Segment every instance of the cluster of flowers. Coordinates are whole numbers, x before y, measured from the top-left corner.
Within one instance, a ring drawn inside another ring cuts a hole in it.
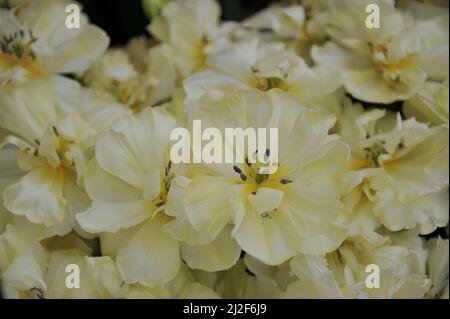
[[[241,22],[220,22],[220,7],[214,0],[173,0],[164,5],[148,27],[151,37],[134,38],[125,47],[109,48],[109,37],[81,12],[80,28],[65,27],[67,0],[0,0],[0,229],[0,268],[4,296],[13,298],[448,298],[449,239],[427,235],[436,231],[448,237],[449,92],[448,71],[449,31],[449,9],[434,2],[374,0],[309,0],[270,7]],[[279,128],[279,166],[275,175],[258,174],[258,163],[228,164],[175,164],[170,161],[170,131],[176,127],[190,128],[193,119],[201,119],[205,127],[228,128]],[[366,4],[377,3],[381,16],[381,28],[366,28]],[[80,288],[66,287],[66,265],[79,266]],[[366,286],[368,264],[379,265],[380,288]]]

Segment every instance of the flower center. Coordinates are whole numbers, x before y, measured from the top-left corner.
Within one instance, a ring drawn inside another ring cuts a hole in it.
[[[285,91],[289,88],[287,86],[282,79],[275,77],[261,77],[255,76],[254,79],[254,87],[262,91],[268,91],[271,89],[277,88]]]
[[[1,64],[6,66],[8,68],[20,67],[27,70],[33,75],[40,74],[41,72],[36,60],[36,57],[31,46],[37,39],[33,35],[31,30],[27,32],[21,30],[0,39],[0,58]]]
[[[283,186],[293,182],[289,178],[285,178],[281,176],[282,172],[279,168],[274,174],[265,174],[260,172],[265,168],[269,168],[269,163],[270,149],[266,149],[264,156],[267,162],[262,162],[255,156],[256,160],[254,162],[250,162],[248,158],[249,157],[245,158],[245,164],[241,168],[236,165],[233,166],[233,171],[239,175],[239,183],[249,185],[248,193],[255,194],[260,187],[266,187],[270,188],[279,189],[283,188]]]
[[[357,169],[361,168],[370,167],[379,167],[383,164],[383,167],[392,167],[395,161],[399,154],[398,152],[404,149],[405,146],[403,142],[401,141],[398,143],[393,153],[389,153],[384,146],[385,141],[381,141],[374,144],[370,147],[364,148],[365,152],[365,161],[366,165],[356,165]],[[381,163],[379,157],[386,154],[390,154],[391,158]]]
[[[388,52],[387,47],[383,45],[375,46],[369,45],[369,48],[372,54],[372,59],[384,76],[391,80],[394,75],[394,81],[396,78],[395,73],[402,70],[410,68],[413,64],[414,60],[414,55],[410,55],[403,58],[397,61],[388,61]]]
[[[137,77],[124,82],[120,82],[116,80],[111,81],[109,89],[112,94],[122,103],[128,106],[135,111],[139,111],[144,104],[147,97],[147,93],[144,90],[140,89],[142,84]]]
[[[385,148],[382,142],[379,143],[376,143],[370,147],[365,148],[366,154],[366,160],[370,160],[376,168],[380,166],[379,160],[378,160],[380,155],[386,154],[388,153]]]
[[[74,163],[72,158],[68,158],[68,154],[70,154],[71,146],[72,148],[73,143],[72,141],[68,141],[62,138],[59,133],[56,127],[54,126],[52,127],[53,133],[53,144],[60,160],[60,166],[66,168],[73,168]]]

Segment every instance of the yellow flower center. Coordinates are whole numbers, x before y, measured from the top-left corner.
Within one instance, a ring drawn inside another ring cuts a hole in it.
[[[388,61],[388,51],[385,45],[373,46],[369,44],[369,48],[372,53],[373,60],[376,65],[381,72],[385,75],[391,74],[402,70],[410,68],[414,65],[415,55],[409,55],[400,60],[394,61]]]
[[[368,168],[373,168],[382,166],[385,168],[393,166],[397,152],[404,148],[404,145],[401,141],[397,146],[395,153],[391,154],[392,158],[388,161],[383,161],[385,162],[380,163],[379,157],[385,154],[389,154],[387,150],[386,150],[384,146],[385,142],[381,141],[372,145],[371,147],[367,147],[364,149],[365,153],[365,158],[353,158],[350,164],[350,169],[355,170],[363,169]]]
[[[61,137],[56,127],[52,125],[52,132],[53,130],[52,139],[52,145],[59,159],[59,164],[58,168],[74,169],[74,164],[73,160],[67,157],[71,150],[71,148],[74,143],[73,141],[68,141]],[[41,156],[45,158],[46,157],[44,154],[40,154],[41,141],[35,138],[34,143],[38,146],[34,149],[27,149],[28,152],[33,151],[33,155],[36,157]]]
[[[293,182],[288,178],[284,177],[284,172],[279,166],[277,170],[274,174],[261,174],[260,169],[269,165],[265,163],[262,163],[258,160],[254,163],[249,162],[248,158],[245,158],[245,163],[241,168],[235,165],[233,168],[234,172],[239,175],[239,179],[236,180],[236,184],[242,184],[246,185],[245,191],[245,195],[256,194],[260,187],[271,188],[275,189],[282,190],[286,187],[286,185]],[[269,155],[269,150],[266,150],[266,157],[270,156]]]
[[[373,166],[377,167],[380,166],[379,161],[379,156],[387,153],[383,145],[383,143],[376,143],[370,147],[365,149],[366,153],[366,160],[368,160],[372,162]]]
[[[399,71],[405,69],[411,68],[413,64],[414,56],[411,55],[393,63],[387,64],[380,64],[379,66],[383,72],[394,72]]]
[[[53,144],[60,160],[60,167],[64,168],[68,168],[72,169],[73,167],[73,160],[67,158],[67,154],[69,153],[73,143],[72,141],[68,141],[64,139],[60,136],[58,131],[54,125],[52,128],[54,133],[53,138]]]
[[[42,69],[33,52],[31,46],[36,40],[31,31],[27,32],[22,30],[8,36],[4,36],[0,41],[0,67],[7,69],[18,67],[22,68],[28,71],[28,72],[31,77],[42,75]]]
[[[144,90],[140,89],[142,85],[137,77],[125,82],[121,82],[116,80],[111,81],[109,87],[109,91],[122,103],[128,106],[133,110],[137,112],[141,110],[145,106],[145,102],[147,98],[147,94]]]
[[[274,77],[260,77],[254,76],[253,85],[256,88],[262,91],[268,91],[271,89],[276,88],[280,89],[284,91],[288,91],[289,87],[288,86],[282,79]]]

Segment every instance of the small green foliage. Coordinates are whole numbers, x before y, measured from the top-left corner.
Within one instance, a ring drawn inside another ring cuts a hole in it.
[[[164,7],[171,0],[142,0],[142,5],[144,12],[149,20],[153,20],[156,17],[160,15]]]

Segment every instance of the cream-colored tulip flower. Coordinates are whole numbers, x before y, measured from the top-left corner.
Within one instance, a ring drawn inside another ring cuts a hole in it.
[[[108,256],[98,257],[89,257],[90,249],[86,248],[86,244],[81,244],[82,240],[74,235],[50,239],[54,243],[47,242],[47,249],[24,233],[18,231],[11,224],[0,237],[0,272],[2,276],[6,298],[48,298],[52,299],[95,298],[115,298],[124,297],[126,288],[114,262]],[[67,281],[73,284],[77,284],[78,288],[69,287]],[[73,248],[79,246],[82,250]],[[52,250],[58,246],[59,250]],[[48,254],[48,249],[52,251]],[[75,276],[70,279],[70,275]]]
[[[443,83],[428,81],[420,88],[415,96],[405,102],[403,109],[406,116],[413,117],[422,122],[429,123],[432,125],[445,125],[448,129],[449,117],[449,82],[448,78]]]
[[[35,1],[23,1],[13,6],[9,9],[0,8],[0,83],[9,82],[20,82],[49,75],[81,72],[86,70],[95,59],[99,58],[109,45],[109,38],[101,29],[89,23],[86,14],[80,14],[80,28],[67,28],[65,22],[67,17],[66,8],[71,2],[64,0],[39,0]]]
[[[299,279],[293,274],[292,275],[289,260],[277,266],[270,266],[260,261],[248,254],[243,257],[229,270],[219,273],[196,272],[195,276],[201,283],[215,289],[223,298],[242,299],[250,298],[251,299],[278,299],[282,297],[287,287],[292,283]]]
[[[429,240],[428,245],[427,273],[433,284],[430,290],[428,295],[433,298],[444,298],[448,299],[449,275],[449,240],[438,237]]]
[[[186,190],[192,180],[183,176],[178,176],[173,179],[170,192],[167,197],[167,204],[165,210],[166,214],[175,218],[175,219],[165,225],[165,230],[180,242],[180,252],[183,259],[191,269],[199,269],[207,271],[218,271],[227,269],[234,265],[240,256],[241,250],[239,246],[231,236],[232,226],[225,227],[217,236],[210,233],[197,231],[191,224],[186,215],[186,211],[184,205],[184,197]],[[191,175],[195,177],[196,172]]]
[[[190,270],[186,265],[182,264],[176,276],[172,280],[165,284],[160,286],[152,287],[143,286],[139,284],[131,284],[126,286],[125,298],[134,299],[166,299],[170,298],[185,299],[217,299],[221,297],[212,289],[196,281],[196,279]]]
[[[112,259],[108,256],[94,257],[87,256],[81,251],[73,249],[67,250],[60,250],[52,252],[49,258],[48,267],[45,276],[45,281],[47,288],[43,297],[47,299],[98,299],[103,298],[107,299],[118,298],[123,298],[125,291],[122,279],[116,265]],[[66,285],[68,281],[74,284],[80,284],[76,289]],[[75,278],[70,278],[71,275],[79,276],[79,281]],[[69,266],[78,268],[67,268]],[[69,273],[66,269],[70,269]]]
[[[146,63],[144,66],[133,63],[132,56],[122,49],[116,48],[108,50],[103,57],[93,64],[83,78],[83,82],[92,88],[111,94],[115,98],[122,103],[137,111],[147,106],[151,106],[171,98],[175,85],[176,76],[173,58],[169,46],[162,44],[145,50],[145,57],[139,57]]]
[[[320,106],[325,98],[338,89],[342,83],[338,72],[326,67],[308,67],[304,60],[293,52],[283,49],[283,43],[276,43],[268,44],[254,39],[245,42],[241,42],[224,51],[208,56],[207,63],[210,69],[187,78],[184,82],[184,87],[187,95],[186,100],[187,111],[192,114],[201,103],[200,99],[205,99],[205,96],[211,99],[219,99],[228,94],[233,94],[236,90],[256,88],[261,91],[268,91],[272,89],[279,89],[296,96],[304,103],[313,106]]]
[[[440,16],[448,16],[449,5],[448,1],[436,0],[415,1],[403,0],[397,0],[395,2],[398,8],[405,11],[414,16],[414,18],[424,20],[435,17]]]
[[[380,109],[364,110],[361,105],[348,103],[343,109],[343,113],[340,117],[338,132],[352,148],[352,160],[350,166],[351,170],[343,180],[350,188],[345,200],[356,233],[376,228],[378,223],[371,217],[372,212],[384,226],[392,231],[419,227],[421,233],[427,234],[448,223],[448,195],[446,190],[448,186],[448,130],[442,127],[430,127],[413,119],[402,120],[400,114]]]
[[[319,256],[299,255],[293,258],[290,263],[292,271],[299,279],[288,286],[284,297],[291,298],[320,298],[327,299],[348,298],[352,299],[357,298],[387,298],[414,299],[423,298],[432,285],[425,273],[426,251],[423,247],[423,240],[414,232],[395,233],[384,236],[374,233],[348,238],[339,249],[323,257]],[[379,288],[371,288],[366,285],[366,280],[373,271],[366,272],[367,265],[375,265],[379,267]]]
[[[363,101],[386,104],[410,98],[420,89],[426,79],[440,81],[448,77],[448,16],[439,16],[425,20],[413,20],[411,16],[397,9],[392,5],[382,1],[377,2],[382,16],[380,28],[369,28],[365,26],[367,15],[365,11],[366,2],[346,0],[331,9],[327,27],[327,32],[335,42],[328,42],[321,46],[314,46],[311,53],[315,62],[341,71],[346,90],[354,97]]]
[[[216,28],[212,29],[210,34],[208,43],[204,49],[204,51],[207,56],[218,53],[229,48],[235,44],[242,42],[248,41],[255,38],[262,38],[256,31],[252,30],[237,22],[231,21],[223,21]]]
[[[222,297],[228,299],[278,299],[283,294],[277,286],[276,282],[270,277],[263,275],[258,275],[256,276],[249,272],[242,258],[234,267],[224,272],[219,273],[213,285],[216,292]]]
[[[184,89],[186,96],[185,103],[187,112],[192,116],[203,103],[206,103],[202,100],[219,100],[233,93],[238,90],[254,88],[258,87],[260,90],[265,91],[277,86],[273,85],[269,85],[269,81],[264,78],[259,80],[255,73],[253,66],[257,61],[272,52],[276,53],[280,53],[284,46],[282,43],[270,44],[261,43],[258,39],[253,39],[241,43],[237,43],[228,49],[210,56],[207,61],[209,69],[195,74],[187,78],[183,83]],[[281,81],[276,81],[276,83],[281,83]]]
[[[162,10],[162,14],[154,19],[148,28],[150,33],[160,41],[169,45],[174,56],[175,61],[178,73],[183,78],[202,68],[203,68],[206,57],[206,47],[211,40],[211,33],[217,28],[220,15],[220,8],[218,4],[215,0],[176,0],[168,3]]]
[[[14,215],[24,217],[29,224],[23,225],[24,219],[20,221],[20,225],[30,227],[30,232],[34,232],[41,238],[48,237],[56,234],[61,235],[67,234],[73,227],[77,227],[74,218],[75,213],[84,210],[89,204],[89,199],[83,189],[83,174],[87,162],[92,155],[93,146],[99,133],[110,125],[115,118],[126,113],[126,109],[117,105],[96,101],[88,90],[76,90],[64,98],[77,96],[76,105],[80,105],[79,112],[75,112],[76,106],[68,104],[70,101],[63,101],[54,93],[52,81],[33,80],[7,91],[10,85],[4,86],[0,101],[0,126],[12,134],[3,140],[2,145],[11,144],[19,149],[17,160],[18,165],[24,174],[19,180],[4,188],[2,196],[5,208]],[[58,81],[60,85],[69,83],[72,90],[78,87],[71,82]]]
[[[25,233],[19,232],[12,225],[8,225],[5,231],[0,234],[0,274],[2,279],[3,291],[6,298],[41,298],[46,290],[47,286],[44,280],[44,275],[47,263],[47,253],[40,243],[30,237]]]
[[[258,30],[270,30],[280,37],[290,38],[305,39],[307,38],[306,22],[306,16],[304,8],[298,5],[293,5],[291,6],[273,6],[263,10],[246,19],[243,23],[244,27],[254,28]]]
[[[290,266],[290,260],[276,266],[267,265],[260,261],[250,255],[246,254],[244,257],[244,261],[247,271],[256,276],[268,278],[275,283],[277,288],[281,291],[285,291],[288,285],[297,280],[296,276],[292,274]]]
[[[179,270],[182,257],[190,267],[213,271],[222,270],[231,267],[239,257],[240,249],[230,235],[230,229],[226,229],[216,238],[199,233],[186,221],[182,200],[188,179],[182,177],[182,166],[173,165],[169,157],[170,133],[176,124],[176,119],[163,108],[146,108],[139,114],[122,118],[114,124],[112,130],[99,140],[96,146],[95,160],[91,161],[87,167],[85,179],[87,192],[92,199],[92,205],[84,212],[77,215],[77,220],[85,231],[92,233],[101,233],[102,247],[107,254],[116,258],[119,269],[127,283],[138,283],[152,287],[166,283],[173,279]]]
[[[216,236],[229,223],[234,225],[232,235],[245,252],[270,265],[277,265],[300,252],[311,254],[322,254],[336,249],[346,237],[346,230],[334,222],[342,208],[340,198],[342,189],[339,181],[345,170],[350,149],[335,136],[328,133],[334,122],[333,118],[324,112],[303,108],[297,99],[280,91],[261,92],[254,90],[239,92],[229,98],[214,104],[209,108],[201,108],[202,112],[198,114],[204,127],[210,126],[222,129],[229,127],[236,128],[278,128],[279,167],[275,174],[260,174],[258,163],[247,162],[232,164],[204,164],[211,172],[195,175],[187,187],[184,199],[187,218],[198,231]],[[270,146],[256,150],[270,156]],[[255,154],[244,154],[248,159]]]
[[[98,255],[100,252],[100,248],[97,240],[93,238],[91,239],[84,238],[82,237],[74,231],[73,231],[64,236],[56,236],[49,238],[44,239],[39,242],[49,251],[52,252],[62,250],[76,250],[82,252],[87,256]]]
[[[17,160],[18,150],[13,148],[6,148],[0,150],[0,194],[3,194],[4,189],[18,180],[23,175],[23,171],[19,168],[17,164]],[[0,203],[0,234],[5,230],[8,223],[10,223],[11,217],[10,215],[4,206],[2,200]]]
[[[86,190],[92,200],[92,205],[84,212],[77,216],[78,221],[84,230],[92,233],[111,232],[115,241],[112,248],[117,253],[108,252],[107,254],[116,258],[119,269],[127,283],[137,282],[154,286],[171,280],[178,271],[180,262],[179,253],[179,244],[168,234],[163,231],[163,226],[170,218],[164,214],[158,214],[164,207],[173,174],[173,168],[169,166],[168,150],[170,130],[175,127],[177,121],[164,110],[146,108],[140,114],[124,117],[115,122],[110,132],[100,139],[96,145],[95,158],[88,165],[85,177]],[[125,237],[120,237],[121,228],[128,232]]]
[[[268,8],[256,13],[243,21],[243,25],[251,30],[259,32],[258,37],[264,41],[283,41],[287,47],[298,53],[304,59],[310,64],[312,61],[310,55],[311,45],[323,43],[326,36],[326,32],[325,27],[328,16],[320,11],[311,16],[311,7],[302,5],[294,4],[286,6],[273,5]],[[316,4],[321,1],[313,1]]]

